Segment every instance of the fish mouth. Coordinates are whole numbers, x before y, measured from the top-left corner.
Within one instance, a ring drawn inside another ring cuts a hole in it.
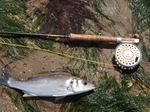
[[[93,90],[97,87],[93,87],[92,90]]]
[[[95,88],[95,86],[91,87],[90,86],[89,91],[91,90],[94,90]]]
[[[95,90],[95,88],[97,87],[93,86],[88,90]]]
[[[95,87],[94,86],[88,90],[86,91],[89,92],[91,92],[89,91],[94,92],[95,91]]]

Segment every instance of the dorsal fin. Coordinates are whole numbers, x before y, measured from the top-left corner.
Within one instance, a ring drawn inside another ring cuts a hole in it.
[[[29,79],[27,80],[31,80],[38,77],[39,76],[32,76],[27,78]]]

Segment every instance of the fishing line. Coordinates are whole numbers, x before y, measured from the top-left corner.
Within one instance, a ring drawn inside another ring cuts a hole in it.
[[[80,61],[84,61],[96,64],[100,65],[111,66],[111,67],[114,66],[118,66],[114,64],[102,63],[104,62],[98,62],[93,60],[89,60],[84,58],[81,58],[73,56],[58,52],[50,50],[39,48],[38,47],[26,46],[19,44],[14,44],[0,41],[0,44],[5,45],[16,47],[24,48],[29,49],[37,50],[51,53],[56,54],[61,56],[66,57],[73,59],[80,60]]]

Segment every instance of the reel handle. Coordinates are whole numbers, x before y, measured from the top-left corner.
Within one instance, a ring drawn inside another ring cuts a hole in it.
[[[115,42],[119,43],[124,42],[135,43],[139,43],[139,39],[129,38],[115,37],[101,36],[95,35],[91,35],[77,34],[70,33],[69,38],[71,41],[83,41],[87,42],[85,41],[94,42]]]

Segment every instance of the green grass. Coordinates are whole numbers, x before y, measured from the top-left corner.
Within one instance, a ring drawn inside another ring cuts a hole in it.
[[[23,112],[40,112],[40,108],[38,106],[37,101],[32,100],[32,101],[27,100],[26,98],[22,97],[22,94],[13,92],[9,90],[9,89],[4,87],[1,94],[2,94],[6,93],[10,98],[12,102],[17,108]]]
[[[65,64],[63,64],[63,68],[68,68],[73,71],[76,70],[74,71],[78,71],[78,77],[80,74],[85,76],[89,79],[90,79],[93,73],[94,75],[97,68],[97,66],[99,65],[88,62],[75,59],[71,59]],[[99,62],[101,61],[100,55],[101,53],[101,49],[99,48],[92,47],[88,47],[82,46],[84,47],[73,47],[67,50],[66,49],[64,53],[80,58],[87,59],[87,60],[91,60]],[[87,71],[89,72],[86,72]]]
[[[127,0],[131,9],[133,18],[134,25],[133,23],[133,29],[134,31],[140,33],[138,34],[142,34],[144,31],[149,30],[150,26],[150,20],[149,16],[150,18],[150,12],[149,14],[150,6],[149,8],[150,2],[147,0],[142,0],[144,1],[136,0]],[[144,34],[143,36],[145,36]]]
[[[21,1],[23,0],[17,0],[15,1],[11,0],[5,1],[7,0],[1,0],[0,5],[1,6],[0,11],[1,15],[0,16],[0,30],[7,31],[20,31],[24,32],[25,30],[23,23],[22,19],[21,21],[21,16],[19,20],[17,17],[20,17],[18,15],[25,13],[26,8],[24,4],[25,0]]]
[[[85,112],[130,112],[128,111],[133,112],[149,111],[150,103],[150,92],[149,94],[150,80],[149,73],[143,68],[145,67],[140,67],[135,71],[130,73],[128,72],[122,72],[120,73],[121,77],[118,83],[114,77],[107,77],[111,74],[104,75],[106,74],[101,75],[102,77],[97,86],[94,93],[79,100],[75,102],[71,103],[67,103],[63,104],[61,108],[61,112],[65,112],[66,107],[68,112],[78,112],[76,111]],[[150,49],[149,43],[150,37],[149,39],[150,17],[150,12],[149,14],[150,6],[149,8],[150,2],[146,0],[142,1],[138,0],[125,0],[127,1],[132,12],[133,19],[132,22],[133,34],[137,32],[140,36],[141,41],[140,42],[140,48],[142,51],[143,58],[145,62],[149,65],[149,61],[150,61],[149,57]],[[114,29],[114,32],[118,32],[118,36],[120,34],[115,27],[116,24],[109,16],[105,15],[101,7],[101,5],[103,5],[107,7],[107,3],[111,3],[110,0],[105,1],[103,0],[92,0],[91,5],[96,13],[96,15],[105,20],[110,24],[110,27]],[[100,56],[102,61],[102,53],[99,53],[99,55],[94,55],[97,56],[92,59],[97,60],[98,56],[99,58]],[[83,54],[89,55],[89,49],[86,49],[86,52]],[[94,33],[98,35],[98,32],[95,32],[94,28],[91,28]],[[93,69],[91,65],[88,65],[92,68],[93,72],[96,69]],[[132,83],[131,87],[130,88],[129,83]],[[121,7],[119,6],[114,6],[117,7]],[[105,72],[107,73],[107,69]],[[88,52],[87,54],[85,53]]]
[[[18,32],[26,32],[24,33],[32,32],[36,31],[38,26],[42,24],[42,15],[37,15],[37,18],[35,22],[31,22],[33,21],[31,19],[27,17],[26,9],[27,9],[25,5],[26,0],[11,0],[5,1],[7,0],[1,0],[0,5],[1,9],[0,7],[0,29],[1,31]],[[29,44],[30,42],[34,43],[38,46],[42,48],[52,49],[53,44],[54,43],[49,40],[41,40],[36,38],[35,40],[26,38],[27,39],[25,39],[21,37],[14,36],[8,35],[4,35],[6,36],[1,35],[2,38],[0,39],[1,41],[13,44],[20,44],[26,46],[28,45],[33,46]],[[6,55],[14,59],[21,59],[25,57],[23,56],[27,56],[28,53],[32,51],[28,49],[18,48],[20,47],[5,46],[7,47],[7,51]],[[30,28],[28,29],[24,26],[30,26]]]
[[[135,72],[131,73],[125,72],[121,72],[120,75],[121,77],[119,81],[114,77],[108,77],[109,75],[106,69],[99,74],[100,78],[97,78],[98,83],[94,81],[93,77],[95,77],[97,71],[97,67],[103,67],[102,65],[98,65],[88,62],[71,59],[65,63],[62,63],[62,68],[57,69],[52,72],[57,72],[59,71],[69,73],[75,76],[81,77],[85,79],[89,80],[97,85],[94,93],[82,98],[76,102],[68,103],[63,104],[60,111],[66,112],[66,107],[68,112],[78,112],[76,111],[85,112],[96,112],[100,111],[107,112],[109,111],[114,112],[136,112],[147,111],[150,105],[150,93],[149,95],[150,79],[148,73],[144,68],[140,66]],[[50,40],[36,39],[25,39],[20,37],[16,38],[12,36],[8,36],[10,37],[1,38],[2,41],[12,43],[24,45],[30,45],[29,42],[33,42],[35,46],[45,49],[54,50],[74,56],[85,59],[92,60],[99,62],[103,62],[106,57],[102,51],[102,47],[97,43],[74,42],[67,44],[68,46],[63,47],[61,50],[54,48],[53,44],[55,43]],[[26,0],[1,0],[0,5],[0,31],[27,32],[36,32],[38,26],[42,24],[43,15],[37,15],[38,19],[32,24],[32,28],[28,29],[24,26],[31,22],[26,16],[26,9],[25,4]],[[140,44],[140,48],[142,51],[143,59],[149,66],[150,62],[150,55],[149,57],[150,49],[150,36],[149,32],[150,24],[150,12],[149,14],[150,6],[150,2],[147,0],[126,0],[132,12],[132,27],[133,33],[139,33],[141,41]],[[103,11],[101,5],[107,6],[108,3],[111,3],[110,0],[93,0],[89,1],[94,12],[96,17],[105,21],[113,31],[120,35],[120,33],[115,27],[116,23],[107,15]],[[15,95],[8,89],[5,89],[4,92],[10,97],[12,102],[21,110],[27,112],[36,111],[40,111],[40,108],[36,101],[30,102],[19,94]],[[7,56],[16,59],[21,59],[29,53],[28,50],[16,47],[8,46],[1,48],[7,50]],[[99,35],[101,33],[93,22],[86,20],[82,24],[91,34],[95,34]],[[133,84],[130,88],[128,85],[130,81]],[[146,89],[146,92],[142,87],[143,85]],[[120,5],[115,7],[121,7]],[[55,29],[58,31],[60,29]]]
[[[142,43],[142,45],[141,49],[143,54],[143,58],[145,61],[145,62],[149,63],[150,61],[149,52],[150,54],[150,40],[149,42],[150,38],[149,32],[150,30],[150,15],[149,11],[150,9],[149,4],[150,6],[150,1],[146,0],[141,1],[139,0],[127,0],[132,11],[133,21],[134,22],[133,27],[134,32],[136,32],[136,33],[140,34]]]
[[[31,24],[31,20],[26,16],[26,8],[25,4],[26,0],[1,0],[0,5],[0,31],[19,32],[34,32],[34,31],[39,24],[40,24],[41,20],[40,18],[35,21],[35,23],[33,23],[33,28],[28,29],[24,26],[30,24]],[[22,94],[18,93],[17,95],[15,92],[10,91],[10,89],[6,88],[4,88],[2,94],[7,94],[10,98],[14,105],[15,106],[20,110],[24,112],[39,112],[40,110],[38,106],[39,106],[39,103],[35,100],[30,101],[25,98],[22,97]],[[1,52],[6,52],[5,56],[8,57],[9,57],[15,60],[22,59],[29,54],[32,50],[20,48],[18,47],[7,46],[3,45],[4,46],[0,46]],[[34,41],[31,39],[25,38],[7,35],[5,36],[0,35],[0,41],[6,42],[12,44],[20,44],[25,46],[30,45],[29,43]],[[40,47],[42,47],[49,46],[46,48],[51,48],[53,43],[49,43],[49,41],[43,40],[42,40],[41,44],[45,45],[45,46],[40,45],[40,40],[37,39],[36,41]],[[47,42],[46,46],[45,44],[45,42]]]
[[[0,13],[1,13],[0,16],[0,30],[3,31],[8,31],[12,32],[10,31],[17,32],[26,32],[28,31],[24,26],[25,22],[24,20],[26,19],[21,19],[23,18],[19,15],[22,15],[22,17],[25,12],[26,8],[24,4],[25,1],[19,0],[14,1],[12,0],[7,1],[5,0],[1,0],[0,5],[1,6]],[[15,59],[19,59],[23,57],[25,53],[23,49],[20,48],[12,47],[7,46],[7,56],[9,56]],[[10,36],[9,38],[1,38],[2,41],[10,43],[21,44],[26,45],[25,41],[23,40],[25,39],[19,38],[14,38]]]
[[[150,105],[150,99],[149,101],[150,96],[144,96],[140,95],[136,96],[132,94],[128,94],[120,85],[116,80],[114,77],[108,77],[105,73],[104,76],[101,77],[101,81],[100,83],[95,90],[94,93],[79,100],[73,103],[63,104],[62,109],[61,107],[60,112],[98,112],[136,112],[147,111],[147,109]]]

